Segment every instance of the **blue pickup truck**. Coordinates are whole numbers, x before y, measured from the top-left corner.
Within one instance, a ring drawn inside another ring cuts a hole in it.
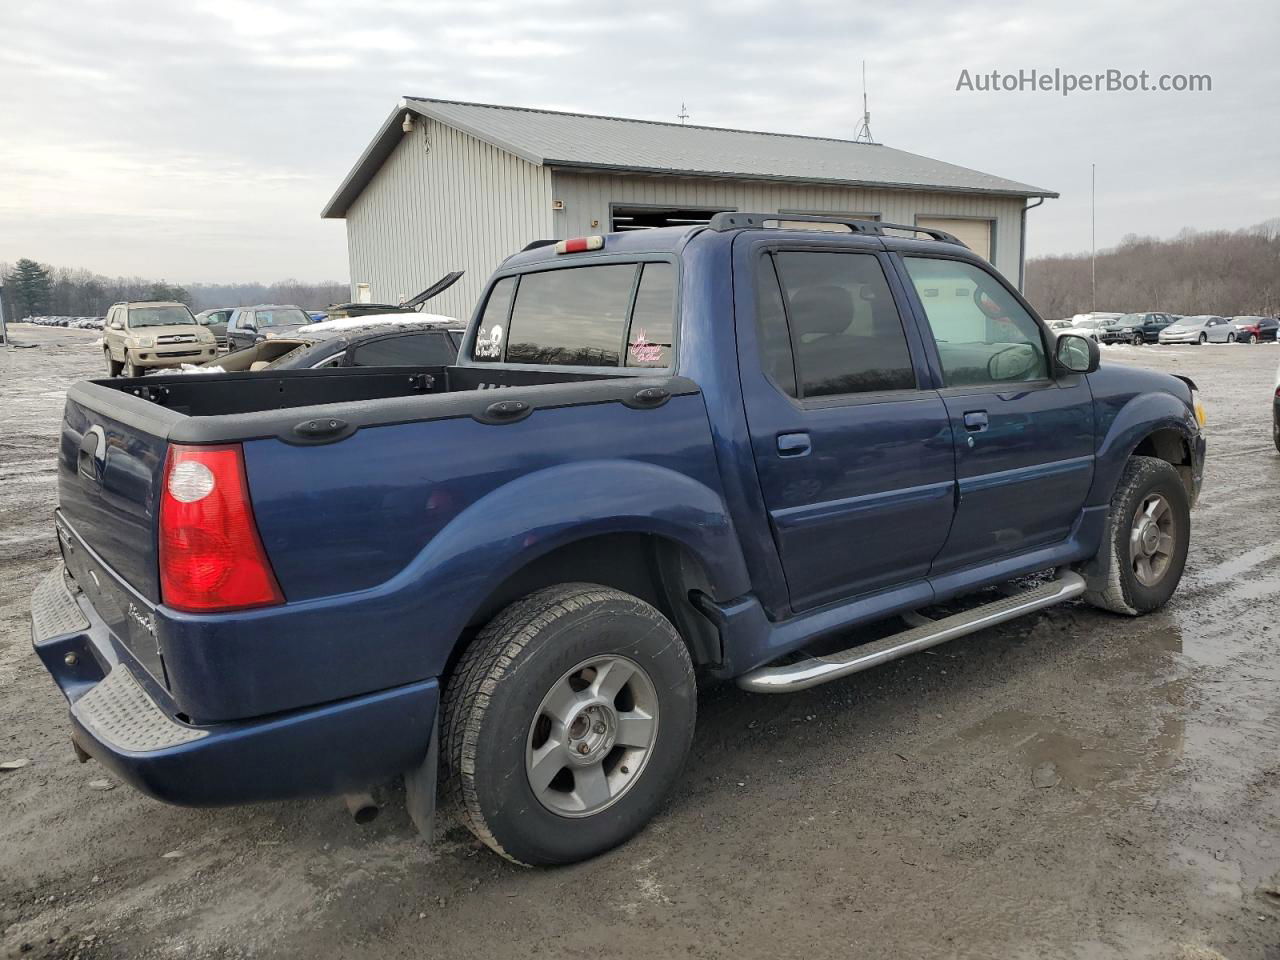
[[[1181,578],[1204,457],[1203,413],[1190,380],[1099,363],[1096,343],[1052,332],[991,266],[945,233],[853,220],[729,212],[704,225],[535,243],[508,259],[488,282],[453,365],[409,369],[367,367],[81,382],[69,390],[59,453],[58,564],[33,595],[34,648],[69,702],[73,747],[155,798],[184,805],[222,805],[318,794],[367,796],[371,787],[403,774],[412,820],[429,832],[439,793],[492,849],[522,864],[570,863],[617,845],[646,824],[676,780],[694,734],[697,674],[765,694],[803,689],[1075,597],[1119,614],[1143,614],[1166,603]],[[875,620],[898,625],[858,644],[851,630]]]

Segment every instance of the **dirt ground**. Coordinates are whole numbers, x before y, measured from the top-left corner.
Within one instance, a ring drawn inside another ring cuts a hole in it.
[[[1108,348],[1103,363],[1131,363],[1190,375],[1200,383],[1209,415],[1210,454],[1186,578],[1169,607],[1140,620],[1118,619],[1076,602],[790,698],[751,696],[727,685],[704,690],[693,756],[681,785],[657,821],[623,849],[573,868],[531,871],[507,864],[445,820],[433,846],[418,839],[396,797],[371,826],[357,826],[333,799],[206,811],[166,807],[112,782],[97,764],[78,765],[68,743],[64,701],[29,649],[28,595],[56,557],[50,514],[55,502],[54,452],[65,388],[73,379],[102,373],[93,333],[13,327],[14,339],[37,347],[0,350],[0,760],[30,758],[28,767],[0,774],[0,956],[51,957],[802,957],[967,958],[1280,958],[1280,567],[1280,463],[1269,433],[1271,387],[1280,352],[1275,346]]]

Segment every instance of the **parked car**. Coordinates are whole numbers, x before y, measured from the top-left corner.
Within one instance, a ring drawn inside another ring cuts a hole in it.
[[[202,311],[196,314],[196,320],[214,334],[219,348],[223,350],[227,349],[227,329],[230,318],[234,312],[234,308],[219,308]]]
[[[274,336],[287,336],[298,329],[314,322],[308,313],[295,305],[261,305],[237,308],[229,318],[226,335],[229,350],[238,350],[259,340]]]
[[[1181,577],[1204,463],[1203,413],[1191,380],[1117,364],[1099,369],[1097,344],[1074,334],[1056,338],[990,263],[938,232],[829,217],[856,233],[767,228],[777,214],[720,213],[707,223],[535,244],[507,259],[486,285],[455,362],[412,371],[385,367],[161,377],[143,393],[109,381],[75,383],[65,404],[55,522],[63,558],[33,596],[33,645],[68,701],[76,747],[143,791],[170,802],[209,806],[342,791],[367,812],[367,786],[403,772],[410,816],[429,837],[440,765],[465,823],[496,852],[526,865],[575,862],[621,843],[647,823],[675,783],[694,737],[696,669],[762,694],[806,689],[1077,596],[1115,613],[1140,615],[1166,604]],[[1052,575],[934,620],[917,611],[1040,571]],[[836,653],[830,641],[859,625],[904,616],[909,626]]]
[[[1157,342],[1160,331],[1171,324],[1173,320],[1171,315],[1162,313],[1130,313],[1122,316],[1104,328],[1102,334],[1102,343],[1130,343],[1134,345]]]
[[[217,351],[214,335],[201,326],[185,304],[174,301],[135,301],[114,304],[108,311],[103,332],[103,352],[109,375],[114,378],[123,372],[126,377],[141,377],[147,370],[179,366],[184,363],[199,362],[212,358]]]
[[[1252,316],[1238,316],[1231,318],[1234,329],[1236,340],[1250,344],[1258,342],[1275,342],[1277,338],[1277,332],[1280,327],[1280,320],[1274,317]]]
[[[1158,338],[1159,344],[1203,344],[1208,342],[1219,343],[1233,342],[1236,338],[1235,329],[1228,319],[1214,315],[1199,315],[1180,318],[1160,331]]]
[[[200,368],[226,372],[380,366],[432,367],[454,363],[465,327],[453,320],[446,323],[419,322],[414,324],[381,322],[383,318],[371,315],[366,326],[320,329],[325,323],[298,330],[291,336],[268,339],[208,362]]]

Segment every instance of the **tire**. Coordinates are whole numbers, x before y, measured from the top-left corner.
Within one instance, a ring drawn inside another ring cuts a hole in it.
[[[652,818],[677,779],[690,748],[696,717],[696,686],[689,651],[671,623],[649,604],[616,589],[574,582],[541,590],[507,607],[488,624],[461,657],[445,690],[442,727],[445,794],[454,801],[464,825],[496,853],[523,865],[567,864],[601,854],[630,838]],[[612,733],[648,743],[645,749],[614,743]],[[610,677],[629,677],[612,699]],[[646,712],[657,722],[644,725]],[[589,759],[576,756],[590,747]]]
[[[1235,343],[1237,338],[1234,332],[1229,332],[1227,338],[1227,343]],[[1252,340],[1247,341],[1252,343]]]
[[[109,377],[114,378],[120,376],[122,363],[112,359],[109,350],[104,350],[104,355],[107,367]]]
[[[1279,454],[1280,452],[1280,419],[1278,419],[1273,416],[1273,440]]]
[[[140,377],[145,375],[145,369],[136,365],[127,352],[123,363],[123,375],[128,378]]]
[[[1257,340],[1257,336],[1253,334],[1249,334],[1246,339],[1246,344],[1253,345]]]
[[[1208,338],[1206,333],[1200,333],[1198,340],[1198,344],[1203,345],[1207,342]]]
[[[1086,579],[1085,601],[1101,609],[1132,616],[1144,614],[1163,606],[1177,589],[1185,565],[1190,533],[1190,509],[1188,496],[1177,471],[1171,464],[1157,458],[1134,456],[1127,463],[1112,498],[1102,543],[1096,556],[1081,569]],[[1143,545],[1145,533],[1137,533],[1140,522],[1156,499],[1164,503],[1166,511],[1157,513],[1170,522],[1167,529],[1158,524],[1156,535],[1165,558],[1162,564],[1157,557],[1147,557],[1146,576],[1141,571],[1141,556],[1147,552]],[[1160,534],[1168,534],[1168,543],[1163,541]]]
[[[1144,336],[1140,333],[1136,333],[1138,334],[1134,334],[1131,340],[1132,345],[1136,346],[1140,346],[1144,345]]]

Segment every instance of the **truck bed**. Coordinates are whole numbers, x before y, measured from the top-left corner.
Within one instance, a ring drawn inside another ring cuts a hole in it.
[[[363,593],[369,597],[399,594],[394,584],[456,517],[480,499],[532,471],[567,468],[587,460],[663,462],[673,447],[699,447],[700,480],[715,483],[706,412],[696,384],[685,378],[438,367],[342,369],[241,374],[179,375],[77,383],[68,393],[59,458],[59,526],[72,575],[103,593],[99,608],[113,611],[108,627],[156,681],[177,692],[183,686],[183,660],[209,656],[199,643],[178,640],[179,632],[213,630],[190,615],[169,618],[162,612],[156,545],[160,496],[170,445],[240,445],[258,529],[289,607]],[[208,702],[198,688],[182,690],[185,708],[195,716],[248,715],[282,707],[229,686],[220,702]],[[390,682],[382,675],[358,682],[348,666],[346,677],[333,674],[298,703],[316,702]],[[246,618],[263,626],[282,611],[274,609]],[[216,648],[228,653],[236,645],[223,636]],[[288,635],[275,634],[274,646],[286,650]],[[363,607],[353,600],[336,606],[353,612]],[[246,688],[257,691],[257,681],[245,676]],[[330,615],[321,630],[341,619]]]

